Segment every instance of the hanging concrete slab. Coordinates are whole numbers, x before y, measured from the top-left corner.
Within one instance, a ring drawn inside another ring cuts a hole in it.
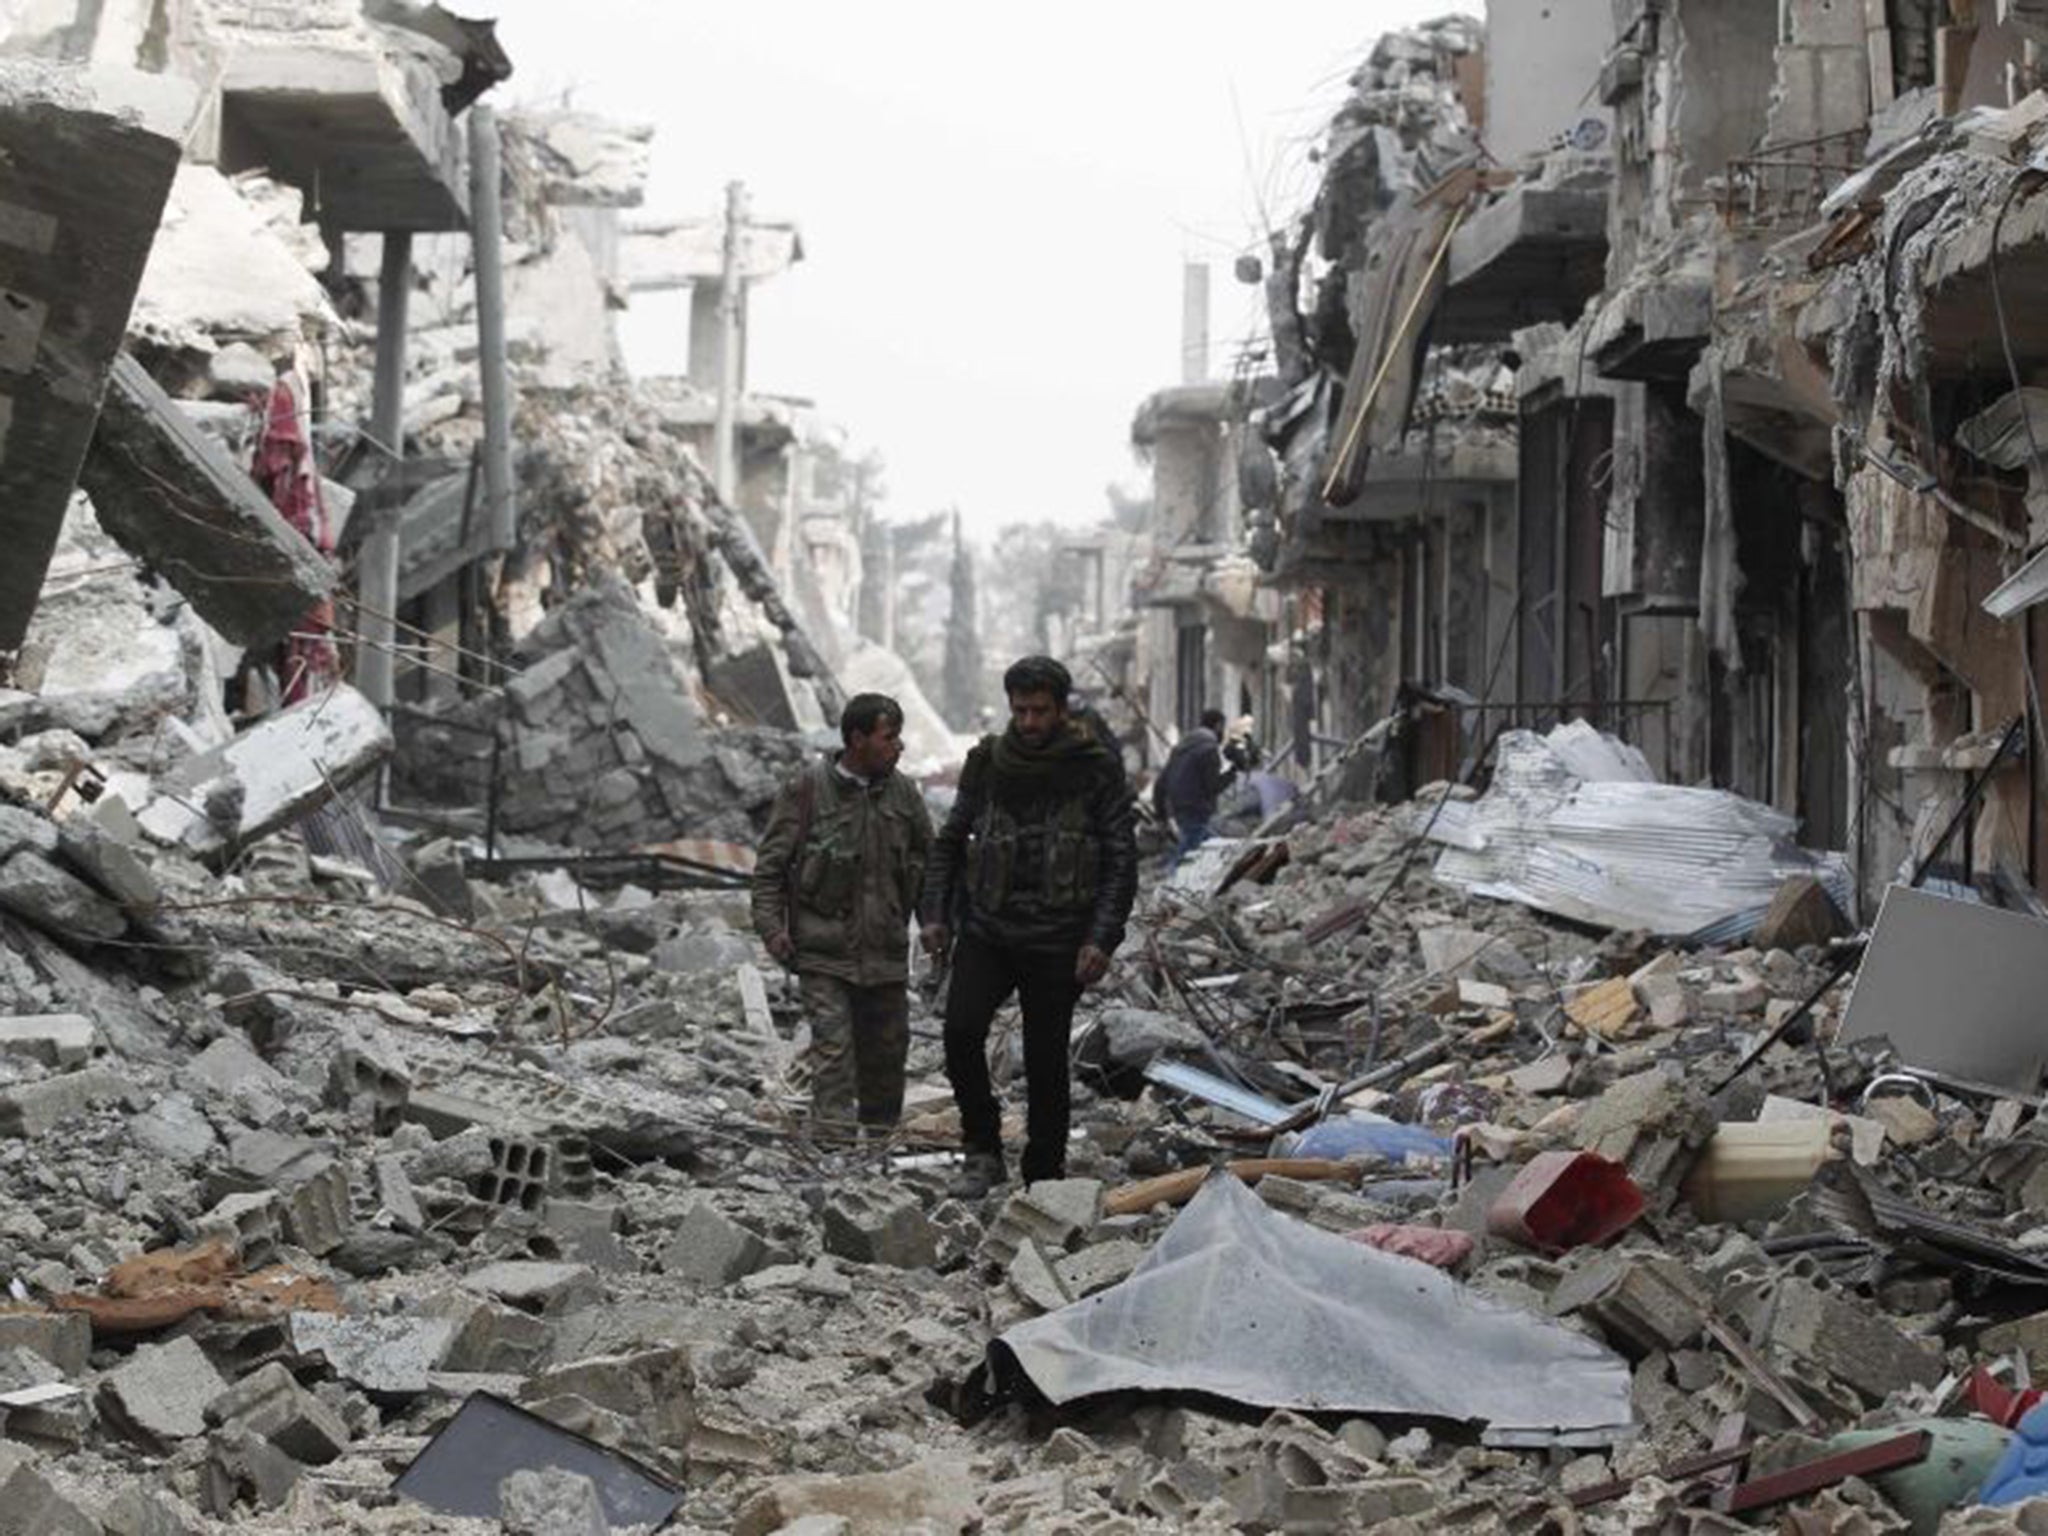
[[[193,423],[132,357],[122,355],[115,364],[95,437],[80,476],[103,528],[133,555],[149,564],[191,602],[198,614],[229,640],[248,647],[278,642],[336,585],[334,567],[280,515],[243,469]]]
[[[56,68],[26,60],[0,60],[0,549],[0,651],[14,651],[23,642],[77,477],[180,156],[181,139],[194,103],[190,87],[162,76]]]
[[[2048,997],[2048,924],[2039,919],[1896,885],[1888,889],[1852,992],[1842,1030],[1843,1041],[1885,1036],[1906,1064],[2022,1092],[2031,1092],[2040,1079],[2045,1047],[2041,1029],[2042,1000]]]

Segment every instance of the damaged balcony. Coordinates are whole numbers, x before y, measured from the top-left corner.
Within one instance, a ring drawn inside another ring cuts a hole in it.
[[[1464,221],[1449,245],[1447,289],[1435,315],[1431,339],[1443,343],[1504,341],[1517,329],[1548,321],[1569,325],[1601,290],[1608,247],[1607,210],[1610,178],[1604,167],[1585,170],[1558,183],[1515,183]]]
[[[461,80],[445,85],[427,59],[369,46],[356,47],[315,39],[270,42],[231,50],[221,67],[221,163],[230,172],[259,168],[303,190],[323,226],[349,230],[458,231],[469,226],[467,151],[454,114],[511,69],[487,29],[468,24],[449,37],[463,44]]]

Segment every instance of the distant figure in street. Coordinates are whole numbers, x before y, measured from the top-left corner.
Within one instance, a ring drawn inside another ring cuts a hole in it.
[[[1137,887],[1132,794],[1119,756],[1069,714],[1071,674],[1052,657],[1027,657],[1013,664],[1003,678],[1011,715],[1007,731],[985,737],[966,757],[955,803],[934,843],[925,881],[923,943],[935,958],[952,952],[952,976],[944,1023],[946,1068],[961,1119],[966,1165],[953,1193],[978,1200],[1007,1179],[1000,1115],[988,1068],[987,1041],[994,1014],[1014,992],[1021,1003],[1028,1109],[1022,1176],[1027,1183],[1063,1177],[1070,1115],[1069,1031],[1081,991],[1103,977],[1123,936]]]
[[[1201,713],[1199,726],[1185,734],[1173,747],[1153,786],[1153,809],[1177,830],[1177,841],[1166,866],[1169,873],[1212,835],[1212,825],[1222,791],[1237,774],[1237,765],[1225,761],[1222,739],[1226,719],[1220,711],[1211,708]]]
[[[826,1144],[851,1145],[862,1131],[885,1135],[901,1118],[908,1044],[908,940],[933,834],[919,787],[895,770],[902,752],[902,708],[888,696],[862,693],[847,703],[840,722],[844,750],[800,768],[777,793],[751,882],[752,925],[772,956],[795,971],[812,1034],[812,1135]]]

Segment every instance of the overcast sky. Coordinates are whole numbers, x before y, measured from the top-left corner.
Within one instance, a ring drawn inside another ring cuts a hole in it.
[[[560,102],[657,126],[649,213],[714,213],[732,177],[748,183],[757,214],[799,221],[808,260],[755,291],[751,386],[808,398],[888,462],[889,514],[903,519],[957,504],[979,531],[1019,517],[1090,521],[1105,510],[1104,485],[1141,479],[1126,442],[1132,411],[1149,390],[1178,381],[1182,261],[1211,259],[1213,367],[1221,373],[1258,325],[1257,292],[1234,281],[1229,263],[1256,240],[1262,202],[1276,221],[1303,204],[1314,183],[1306,155],[1368,43],[1382,30],[1453,10],[1479,10],[1478,0],[1290,0],[1276,7],[1203,0],[1051,0],[1012,9],[943,0],[494,0],[515,72],[510,99]],[[686,311],[673,297],[647,296],[624,319],[629,358],[640,373],[684,370]]]

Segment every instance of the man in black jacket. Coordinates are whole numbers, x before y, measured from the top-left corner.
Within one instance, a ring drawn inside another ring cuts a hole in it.
[[[1028,1101],[1025,1182],[1063,1177],[1070,1111],[1069,1032],[1079,994],[1103,976],[1123,936],[1137,886],[1132,797],[1120,759],[1069,715],[1070,673],[1051,657],[1026,657],[1004,674],[1012,722],[1005,733],[985,737],[967,756],[954,806],[933,844],[925,882],[923,943],[932,955],[953,954],[944,1028],[946,1066],[961,1119],[967,1162],[955,1193],[977,1199],[1007,1179],[997,1104],[987,1066],[987,1040],[994,1014],[1014,991],[1021,1002]]]
[[[1210,709],[1201,713],[1199,726],[1185,734],[1173,748],[1154,785],[1154,809],[1164,819],[1169,820],[1177,833],[1177,843],[1166,864],[1169,873],[1212,835],[1212,825],[1223,789],[1236,777],[1236,763],[1226,765],[1222,743],[1225,718],[1220,710]]]

